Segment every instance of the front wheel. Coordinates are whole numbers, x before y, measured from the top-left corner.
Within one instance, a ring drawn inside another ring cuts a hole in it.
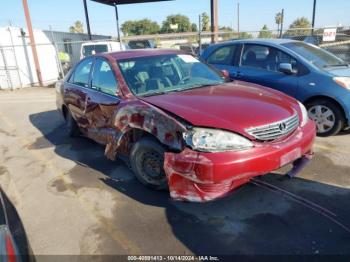
[[[313,102],[307,105],[308,113],[310,118],[315,121],[317,128],[317,135],[323,137],[335,135],[343,129],[345,121],[342,111],[339,106],[328,100],[321,99]]]
[[[140,182],[148,187],[158,190],[162,190],[167,188],[167,179],[163,168],[165,147],[156,140],[152,138],[148,137],[144,137],[135,143],[133,147],[130,154],[130,161],[131,167],[135,175]]]

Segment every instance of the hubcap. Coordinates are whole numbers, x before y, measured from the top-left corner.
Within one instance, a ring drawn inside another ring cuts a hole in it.
[[[310,118],[315,121],[317,128],[317,132],[319,133],[323,133],[327,132],[333,128],[335,124],[336,119],[334,114],[332,110],[326,106],[322,105],[316,105],[309,108],[308,113]]]
[[[143,154],[141,165],[142,163],[142,168],[145,176],[144,177],[151,182],[153,182],[161,180],[164,178],[164,173],[162,167],[163,161],[162,157],[158,152],[152,151],[148,151]]]

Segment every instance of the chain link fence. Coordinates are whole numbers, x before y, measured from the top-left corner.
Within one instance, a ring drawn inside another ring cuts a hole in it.
[[[336,29],[337,33],[334,41],[323,41],[323,28],[319,29],[303,28],[281,31],[274,30],[252,31],[246,32],[226,31],[220,31],[216,36],[209,32],[199,32],[151,35],[123,37],[121,44],[110,36],[93,35],[91,41],[86,34],[77,34],[62,32],[34,30],[36,45],[43,82],[45,86],[53,84],[67,73],[69,69],[77,63],[82,57],[100,52],[104,52],[119,51],[120,49],[151,48],[174,48],[183,50],[198,55],[213,41],[220,42],[239,39],[254,38],[284,38],[303,41],[316,45],[329,51],[350,64],[350,27],[342,27]],[[0,28],[0,89],[12,89],[29,86],[38,85],[38,81],[32,51],[31,44],[26,33],[21,28],[13,27]]]

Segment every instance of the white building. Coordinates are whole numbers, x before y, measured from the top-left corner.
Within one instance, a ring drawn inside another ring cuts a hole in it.
[[[2,27],[0,30],[0,89],[12,89],[38,85],[38,80],[29,38],[26,30],[18,27]],[[57,52],[63,51],[69,54],[71,58],[71,63],[74,64],[79,60],[81,43],[88,40],[87,34],[76,34],[72,33],[44,31],[34,29],[34,35],[44,87],[54,83],[58,80],[60,73],[60,63],[58,59]],[[93,35],[93,39],[109,39],[112,37],[106,36],[97,36]],[[56,53],[55,45],[58,49]]]

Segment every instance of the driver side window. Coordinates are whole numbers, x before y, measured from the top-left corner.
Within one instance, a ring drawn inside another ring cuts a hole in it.
[[[279,72],[280,64],[283,63],[288,63],[292,65],[293,70],[297,71],[297,61],[287,54],[275,48],[267,46],[259,45],[245,45],[244,47],[241,64],[243,66],[252,67],[270,71],[275,72]]]
[[[116,95],[117,89],[118,89],[118,85],[112,69],[107,61],[100,59],[96,59],[94,66],[93,72],[92,83],[92,88],[96,89],[104,93],[112,95]]]

